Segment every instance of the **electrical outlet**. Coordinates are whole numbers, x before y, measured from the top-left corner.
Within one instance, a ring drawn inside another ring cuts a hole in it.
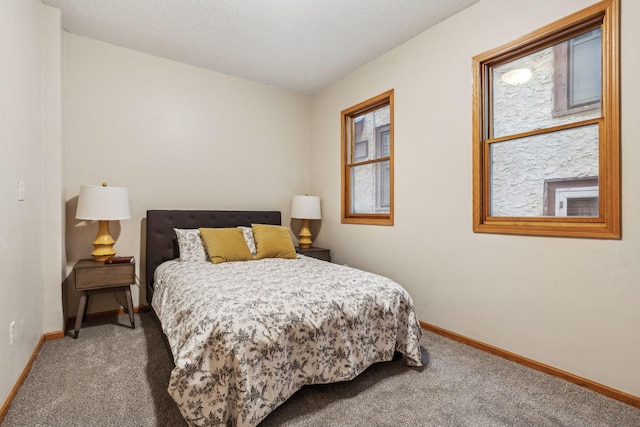
[[[15,341],[15,321],[12,321],[10,324],[9,337],[11,346],[14,345]]]

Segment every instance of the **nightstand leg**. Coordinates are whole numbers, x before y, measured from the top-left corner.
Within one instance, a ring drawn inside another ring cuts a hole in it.
[[[86,307],[87,301],[87,291],[82,291],[80,301],[78,307],[75,325],[74,339],[77,339],[82,323]]]
[[[129,315],[130,320],[132,329],[135,329],[134,314],[133,308],[132,299],[130,288],[128,285],[125,289],[125,293],[127,301],[127,308]]]

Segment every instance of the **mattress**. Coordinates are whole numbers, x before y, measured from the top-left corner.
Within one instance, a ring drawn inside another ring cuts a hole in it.
[[[155,291],[152,303],[172,351],[175,367],[172,372],[168,390],[190,425],[223,425],[254,426],[304,385],[351,380],[373,363],[391,360],[397,350],[409,366],[421,366],[420,327],[410,294],[401,286],[387,277],[299,255],[297,259],[270,258],[252,261],[223,263],[170,261],[162,264],[155,272]]]

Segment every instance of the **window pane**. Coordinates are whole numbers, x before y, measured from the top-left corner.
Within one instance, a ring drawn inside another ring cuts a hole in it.
[[[384,212],[388,212],[390,204],[390,162],[387,160],[376,164],[377,171],[378,175],[377,180],[377,193],[376,208]]]
[[[598,186],[590,186],[583,187],[557,188],[554,195],[554,208],[556,216],[572,216],[593,217],[598,216]]]
[[[384,161],[351,167],[351,212],[355,214],[378,213],[389,213],[389,197],[390,191],[389,168],[389,161]]]
[[[390,136],[389,125],[384,126],[384,130],[382,130],[378,133],[380,153],[378,153],[378,157],[388,157],[390,154]]]
[[[567,199],[567,216],[597,216],[598,208],[598,197],[586,197],[584,198],[573,198]]]
[[[527,217],[555,215],[554,208],[545,205],[545,181],[586,177],[597,177],[599,173],[599,158],[598,154],[599,134],[598,125],[590,125],[561,131],[490,144],[490,183],[491,187],[490,210],[492,216],[516,216]]]
[[[568,60],[569,64],[568,69],[568,98],[569,108],[573,108],[600,101],[601,95],[601,45],[600,28],[569,40]]]
[[[601,41],[600,28],[586,32],[568,40],[492,68],[492,98],[493,112],[491,137],[496,138],[583,120],[600,117],[601,79]],[[570,110],[580,107],[577,112]]]
[[[354,152],[354,162],[360,162],[368,159],[368,141],[364,140],[366,141],[360,141],[355,143]]]
[[[389,143],[390,106],[386,105],[375,110],[362,115],[354,119],[354,129],[355,133],[354,138],[354,161],[362,161],[371,160],[382,157],[389,156],[388,141]],[[385,134],[387,143],[386,153],[381,149]],[[386,129],[388,132],[381,132],[381,129]]]

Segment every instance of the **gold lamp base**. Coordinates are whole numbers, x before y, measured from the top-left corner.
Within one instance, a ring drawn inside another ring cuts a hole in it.
[[[115,256],[116,252],[113,247],[115,242],[109,231],[109,220],[99,220],[99,228],[97,236],[93,243],[95,249],[91,254],[96,262],[103,262],[111,257]]]
[[[312,243],[311,237],[312,235],[309,229],[309,219],[303,219],[302,228],[299,234],[299,247],[305,249],[311,247]]]

